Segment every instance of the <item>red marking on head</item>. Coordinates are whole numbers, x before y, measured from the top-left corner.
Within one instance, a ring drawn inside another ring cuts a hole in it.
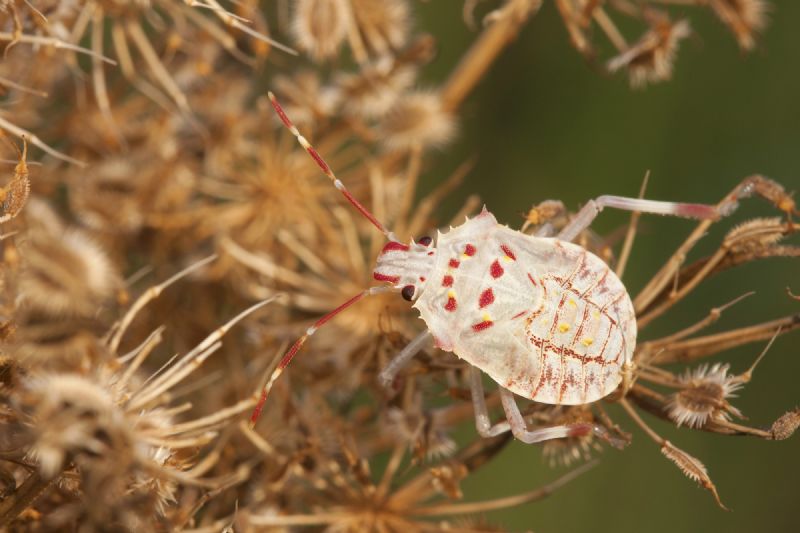
[[[399,242],[389,241],[383,248],[381,253],[385,253],[391,251],[409,251],[409,246],[405,244]]]
[[[386,275],[376,272],[373,273],[373,278],[378,281],[383,281],[393,283],[399,282],[400,276],[394,276]]]
[[[477,250],[476,249],[472,244],[467,244],[465,248],[464,254],[467,256],[474,256]]]
[[[497,260],[496,260],[491,264],[490,269],[490,273],[493,278],[498,278],[502,276],[504,272],[504,270]]]
[[[426,254],[429,256],[430,256],[434,255],[434,251],[430,251]]]
[[[422,276],[420,276],[419,279],[421,282],[425,282],[426,281],[426,277]]]
[[[445,275],[442,280],[442,286],[445,287],[451,287],[453,284],[454,278],[450,275]]]
[[[447,302],[444,307],[444,309],[450,312],[455,311],[457,307],[457,303],[454,297],[449,297]]]
[[[491,321],[486,320],[476,324],[471,325],[473,331],[478,332],[485,330],[491,327],[494,323]]]
[[[512,260],[516,260],[516,256],[515,255],[507,245],[501,245],[501,248],[505,255]]]
[[[490,287],[481,293],[479,299],[479,308],[483,308],[489,305],[494,302],[494,296],[493,291]]]
[[[460,263],[458,260],[454,259],[450,259],[448,266],[451,268],[458,268],[460,264]]]

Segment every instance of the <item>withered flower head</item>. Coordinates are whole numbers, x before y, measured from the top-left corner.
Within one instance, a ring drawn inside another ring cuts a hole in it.
[[[687,21],[683,20],[673,23],[665,19],[655,21],[648,32],[636,43],[608,62],[608,69],[613,72],[624,68],[628,69],[630,83],[632,87],[639,88],[643,87],[648,83],[657,83],[671,78],[674,60],[680,41],[690,35],[690,29]]]
[[[730,413],[740,418],[742,413],[728,402],[727,398],[735,396],[735,392],[739,390],[743,385],[738,376],[728,374],[729,364],[716,363],[712,366],[703,365],[693,370],[689,370],[680,378],[683,388],[671,396],[668,406],[670,418],[676,422],[678,426],[686,425],[695,429],[704,426],[709,419],[720,419],[728,420]]]
[[[53,315],[73,314],[88,316],[93,314],[115,294],[120,285],[118,274],[104,251],[91,237],[77,229],[56,230],[55,234],[41,227],[28,233],[27,240],[21,244],[22,263],[19,278],[19,295],[25,306]]]
[[[387,148],[394,149],[408,149],[415,146],[424,148],[441,146],[447,143],[452,137],[455,131],[455,122],[453,116],[442,108],[442,102],[437,92],[419,90],[418,91],[406,93],[385,116],[379,126],[382,141]]]
[[[348,33],[351,22],[350,8],[347,0],[298,0],[295,4],[292,22],[292,28],[295,40],[299,48],[308,52],[313,59],[319,61],[331,58],[337,54]]]
[[[770,5],[764,0],[711,0],[710,4],[716,14],[734,33],[741,48],[745,50],[751,50],[755,45],[755,34],[764,29],[767,23],[767,13]]]

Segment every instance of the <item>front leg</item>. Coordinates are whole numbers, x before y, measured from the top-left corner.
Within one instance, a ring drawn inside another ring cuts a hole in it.
[[[653,214],[668,215],[702,220],[707,219],[715,219],[731,214],[738,204],[733,200],[720,206],[702,204],[667,202],[625,197],[604,195],[589,201],[561,231],[556,238],[565,241],[572,241],[583,231],[588,228],[600,212],[606,207]]]

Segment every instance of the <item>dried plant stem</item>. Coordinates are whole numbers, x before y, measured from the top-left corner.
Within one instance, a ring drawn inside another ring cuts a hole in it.
[[[796,329],[800,328],[800,314],[795,314],[778,319],[754,325],[674,343],[653,356],[649,362],[653,364],[664,364],[682,361],[689,361],[705,357],[745,344],[770,339],[779,328],[782,335]]]
[[[24,129],[17,126],[1,117],[0,118],[0,129],[5,130],[10,132],[18,137],[27,139],[30,143],[52,156],[67,162],[81,167],[85,167],[86,163],[82,162],[52,148],[41,140],[38,136]]]
[[[139,312],[148,303],[159,296],[166,288],[181,278],[215,260],[218,256],[212,255],[191,265],[179,272],[160,284],[150,288],[138,299],[134,303],[119,323],[114,329],[108,344],[112,352],[116,353],[122,338],[127,329]]]
[[[533,490],[526,493],[490,500],[475,502],[435,505],[416,509],[412,512],[417,516],[429,516],[480,513],[502,509],[536,501],[543,499],[597,465],[599,461],[593,460],[565,474],[551,483]]]
[[[6,497],[0,504],[0,527],[4,528],[12,522],[18,515],[32,504],[51,484],[59,478],[58,474],[51,479],[44,479],[38,469],[31,472],[22,485],[15,490],[12,496]]]
[[[624,241],[619,260],[617,264],[615,272],[618,277],[622,279],[632,249],[641,215],[640,211],[635,211],[631,213],[630,220]],[[650,171],[648,170],[643,179],[640,189],[638,198],[643,198],[649,181]]]
[[[517,35],[520,30],[527,21],[540,7],[541,2],[525,0],[521,2],[513,0],[501,9],[502,13],[483,31],[479,38],[467,52],[445,83],[440,94],[443,111],[454,112],[478,82],[483,79],[486,71],[500,53]]]

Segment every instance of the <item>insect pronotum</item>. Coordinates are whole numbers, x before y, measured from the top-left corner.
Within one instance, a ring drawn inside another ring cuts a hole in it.
[[[348,192],[322,157],[298,131],[272,93],[268,96],[281,120],[343,196],[389,240],[378,256],[373,278],[388,285],[369,287],[316,321],[286,352],[264,387],[249,422],[256,424],[272,386],[308,338],[335,316],[364,297],[386,291],[397,291],[418,310],[428,329],[409,343],[379,375],[385,385],[391,384],[398,371],[420,350],[431,336],[437,348],[453,352],[472,366],[470,380],[478,432],[485,437],[511,430],[518,439],[530,443],[557,438],[594,433],[616,445],[601,426],[584,423],[529,429],[515,402],[514,395],[549,404],[573,405],[594,402],[615,390],[630,369],[637,333],[633,304],[623,284],[603,260],[572,242],[605,207],[699,219],[716,219],[732,210],[701,204],[664,202],[605,195],[589,201],[555,238],[531,236],[499,224],[487,209],[451,231],[404,244]],[[498,383],[507,422],[491,425],[485,403],[480,370]]]

